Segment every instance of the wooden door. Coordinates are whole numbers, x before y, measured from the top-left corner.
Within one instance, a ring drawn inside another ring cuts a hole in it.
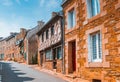
[[[72,42],[72,65],[73,71],[76,71],[76,43],[74,42]]]

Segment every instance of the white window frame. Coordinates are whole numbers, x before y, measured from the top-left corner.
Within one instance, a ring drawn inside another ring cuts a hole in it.
[[[95,16],[100,13],[100,0],[87,0],[87,8],[88,18],[90,18],[94,16]],[[92,2],[93,1],[95,2]]]
[[[89,38],[88,38],[88,53],[89,53],[89,62],[102,62],[102,45],[101,42],[103,41],[101,40],[101,33],[100,32],[97,32],[89,35]],[[93,45],[92,45],[92,39],[94,35],[95,35],[96,38],[96,56],[98,57],[96,59],[93,59]],[[98,35],[100,34],[100,44],[98,40],[99,40]],[[99,55],[101,55],[99,56]],[[100,46],[100,47],[99,47]],[[101,56],[101,57],[100,57]]]
[[[76,15],[74,7],[73,9],[69,10],[68,13],[68,19],[67,17],[68,21],[68,27],[69,29],[74,27],[76,24]]]

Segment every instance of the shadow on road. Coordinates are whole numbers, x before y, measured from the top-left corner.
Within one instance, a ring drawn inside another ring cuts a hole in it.
[[[10,64],[12,63],[0,62],[1,65],[2,63],[2,67],[3,67],[0,73],[1,76],[2,74],[2,82],[26,82],[27,81],[32,82],[32,80],[36,79],[31,77],[26,77],[25,74],[27,73],[24,73],[20,70],[17,69]]]

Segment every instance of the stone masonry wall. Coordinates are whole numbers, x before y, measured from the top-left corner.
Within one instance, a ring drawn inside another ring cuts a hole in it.
[[[86,0],[71,0],[71,2],[63,7],[64,14],[65,20],[65,56],[66,70],[66,74],[68,71],[68,52],[69,54],[68,47],[68,42],[72,40],[71,38],[75,37],[76,34],[76,55],[77,56],[76,59],[77,64],[76,71],[77,77],[87,80],[90,82],[92,82],[92,79],[98,79],[102,81],[103,82],[116,82],[116,80],[120,81],[120,0],[100,0],[101,12],[97,15],[91,18],[88,18],[87,13],[87,5]],[[102,62],[100,63],[89,63],[88,60],[88,34],[96,32],[96,31],[100,31],[102,36]],[[77,23],[75,28],[72,29],[72,31],[66,30],[67,26],[67,12],[71,7],[75,7],[76,10],[76,19]],[[78,25],[79,31],[75,31]],[[75,3],[75,6],[74,5]]]

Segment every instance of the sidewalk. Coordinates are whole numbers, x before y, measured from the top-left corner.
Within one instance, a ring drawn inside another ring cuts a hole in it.
[[[62,78],[63,79],[69,82],[74,82],[70,80],[73,80],[68,78],[67,79],[66,75],[59,73],[49,70],[45,69],[41,69],[38,65],[28,65],[28,67],[35,69],[39,71],[47,73],[56,77]]]
[[[58,77],[65,80],[69,82],[89,82],[87,81],[79,78],[75,78],[75,79],[69,77],[65,74],[59,73],[49,70],[45,69],[41,69],[38,65],[28,65],[24,63],[20,63],[26,65],[29,67],[39,71],[47,73],[56,77]],[[72,76],[71,75],[71,77],[72,77]]]

